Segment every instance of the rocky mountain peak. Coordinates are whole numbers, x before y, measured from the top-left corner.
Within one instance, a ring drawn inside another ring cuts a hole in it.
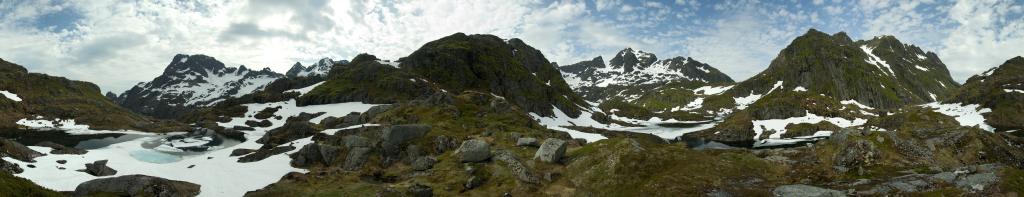
[[[616,56],[611,59],[609,63],[612,68],[617,69],[622,69],[622,71],[627,73],[639,69],[645,68],[649,66],[658,60],[654,54],[641,51],[637,51],[631,48],[625,48],[617,53]]]
[[[300,62],[297,62],[284,74],[288,77],[293,77],[316,76],[323,76],[327,74],[333,66],[335,64],[342,63],[346,63],[346,61],[335,61],[330,58],[323,58],[307,67],[302,65]]]

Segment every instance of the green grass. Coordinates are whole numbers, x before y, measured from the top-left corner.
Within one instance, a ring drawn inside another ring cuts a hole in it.
[[[13,197],[18,196],[54,196],[52,197],[65,196],[59,193],[42,187],[35,184],[28,180],[8,174],[7,172],[0,172],[0,191],[0,196],[9,196]]]

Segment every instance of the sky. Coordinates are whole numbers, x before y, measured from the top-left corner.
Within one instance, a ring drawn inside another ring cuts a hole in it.
[[[50,0],[0,0],[0,58],[25,66],[31,71],[97,83],[105,91],[122,92],[139,82],[150,81],[161,73],[175,54],[204,54],[214,57],[230,66],[244,65],[256,69],[267,67],[282,73],[297,61],[307,65],[321,58],[349,59],[362,52],[393,60],[406,56],[425,43],[458,32],[470,34],[492,34],[505,38],[519,38],[543,52],[550,61],[565,65],[602,56],[609,60],[618,51],[627,47],[654,53],[661,58],[685,56],[710,64],[737,80],[743,80],[765,69],[773,58],[796,37],[813,28],[829,33],[844,31],[856,40],[892,34],[902,41],[936,53],[948,67],[954,79],[962,82],[972,75],[982,72],[1024,52],[1024,2],[1017,0],[791,0],[769,1],[747,0],[700,1],[692,0],[646,1],[608,0],[566,1],[536,0],[435,0],[413,1],[364,0],[344,1],[313,0],[293,1],[265,0],[200,1],[178,0],[90,0],[72,1]]]

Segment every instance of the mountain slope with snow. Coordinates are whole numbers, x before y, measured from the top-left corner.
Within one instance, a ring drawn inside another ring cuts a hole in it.
[[[187,55],[179,54],[174,57],[163,73],[152,81],[139,84],[119,95],[117,101],[123,106],[140,113],[160,118],[175,118],[196,107],[210,106],[226,99],[245,95],[260,90],[266,85],[276,80],[284,77],[284,75],[274,72],[266,68],[262,70],[250,70],[244,66],[236,67],[227,67],[215,58],[203,55]]]

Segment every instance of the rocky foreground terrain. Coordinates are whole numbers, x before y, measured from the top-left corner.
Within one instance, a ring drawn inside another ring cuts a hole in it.
[[[841,32],[830,35],[812,29],[785,48],[764,72],[739,83],[707,64],[683,57],[660,60],[652,54],[626,48],[607,63],[601,58],[559,67],[521,40],[458,33],[427,43],[407,57],[391,62],[366,53],[331,65],[325,74],[296,74],[319,70],[329,59],[307,68],[298,63],[293,71],[244,92],[253,71],[243,68],[228,68],[205,56],[176,57],[161,78],[116,97],[121,108],[91,84],[31,73],[12,63],[0,64],[0,110],[0,126],[14,130],[57,130],[84,135],[101,133],[142,136],[95,149],[49,142],[23,144],[24,138],[0,139],[0,191],[19,196],[429,196],[1016,196],[1024,193],[1024,120],[1018,115],[1024,111],[1024,58],[1016,57],[961,84],[954,82],[938,56],[890,36],[854,41]],[[187,77],[171,67],[241,77],[242,84],[230,83],[232,91],[197,101],[179,96],[164,108],[191,102],[190,109],[159,115],[172,120],[157,120],[141,114],[153,115],[151,109],[134,107],[124,99],[138,94],[152,101],[170,97],[165,87],[193,87],[185,84],[209,84],[209,79]],[[678,135],[664,136],[663,130],[680,131]]]

